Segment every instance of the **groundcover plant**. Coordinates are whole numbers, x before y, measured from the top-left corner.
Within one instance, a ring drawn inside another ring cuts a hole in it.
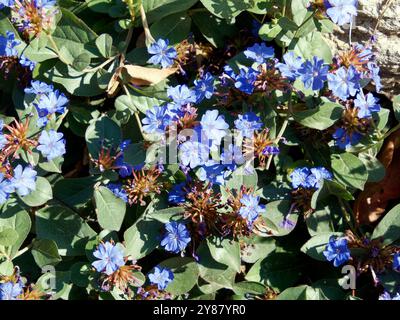
[[[374,36],[359,44],[350,39],[359,12],[357,0],[32,0],[0,0],[0,114],[0,300],[62,299],[141,300],[188,299],[279,299],[400,300],[400,267],[400,148],[400,97],[387,96],[381,83]],[[348,42],[337,50],[330,47],[324,39],[335,31],[348,35]]]

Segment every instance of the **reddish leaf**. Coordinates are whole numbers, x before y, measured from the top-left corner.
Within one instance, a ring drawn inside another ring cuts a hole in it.
[[[382,181],[373,183],[367,183],[363,192],[360,193],[354,205],[354,210],[358,224],[370,224],[377,220],[385,213],[387,205],[390,200],[400,199],[400,184],[399,180],[400,176],[400,131],[399,129],[387,138],[383,147],[378,156],[378,158],[385,167],[386,169],[386,175]]]

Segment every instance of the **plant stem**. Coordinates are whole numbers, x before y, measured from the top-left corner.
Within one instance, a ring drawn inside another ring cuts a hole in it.
[[[278,144],[281,139],[289,123],[289,120],[292,114],[292,99],[291,94],[292,96],[292,91],[289,92],[288,111],[286,117],[278,134],[275,140],[274,139],[274,144]],[[273,155],[270,155],[268,158],[266,166],[267,171],[269,169],[272,162]]]
[[[115,60],[117,56],[112,56],[114,57],[111,57],[104,62],[98,66],[97,67],[84,69],[82,72],[87,73],[92,73],[96,72],[104,67],[114,60]]]
[[[145,138],[144,136],[143,129],[139,115],[137,111],[134,112],[135,118],[136,120],[141,133],[142,137]],[[123,88],[126,94],[131,100],[131,95],[128,89],[125,84],[123,84]]]
[[[59,49],[52,36],[49,32],[46,32],[46,34],[50,42],[53,47],[54,50],[58,56],[60,56],[60,52]]]

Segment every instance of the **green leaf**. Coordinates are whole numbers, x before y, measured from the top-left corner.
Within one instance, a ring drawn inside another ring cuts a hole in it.
[[[168,16],[156,22],[150,27],[150,32],[155,39],[163,38],[161,39],[169,39],[170,45],[174,45],[178,43],[187,38],[190,32],[191,24],[191,19],[186,13],[181,12]],[[168,28],[164,27],[168,25]]]
[[[0,231],[0,245],[6,247],[8,247],[14,245],[18,240],[18,238],[19,236],[17,231],[13,229],[9,228],[4,228],[4,229]]]
[[[224,264],[228,266],[234,270],[239,273],[241,264],[240,255],[240,247],[239,242],[225,238],[213,237],[207,239],[207,244],[210,251],[212,257],[218,262]]]
[[[36,184],[36,189],[32,192],[24,197],[20,197],[23,202],[29,206],[33,207],[40,206],[44,204],[53,198],[53,195],[51,186],[47,179],[43,177],[37,177]]]
[[[293,215],[287,216],[290,210],[291,202],[290,200],[277,200],[279,201],[274,201],[267,204],[265,212],[261,215],[263,220],[266,233],[262,235],[266,237],[273,236],[284,236],[290,233],[294,228],[286,228],[281,225],[285,218],[289,219],[293,223],[294,227],[297,223],[298,215]],[[260,235],[262,234],[256,233]]]
[[[119,231],[123,222],[126,210],[126,203],[122,199],[115,196],[111,190],[106,187],[101,186],[94,191],[94,198],[96,203],[98,222],[103,229]]]
[[[205,7],[213,14],[220,18],[227,19],[231,20],[241,13],[241,12],[251,8],[252,6],[251,1],[247,0],[200,0]]]
[[[127,255],[131,255],[135,259],[139,259],[149,254],[158,246],[160,241],[159,237],[161,233],[163,225],[159,221],[153,220],[146,220],[140,219],[133,225],[125,231],[124,236],[126,251]]]
[[[382,163],[376,158],[372,155],[366,152],[364,153],[359,153],[358,157],[364,164],[368,171],[368,182],[378,182],[384,179],[386,172],[386,170]]]
[[[88,177],[63,179],[56,182],[54,189],[54,197],[59,200],[71,207],[75,207],[79,208],[84,206],[93,196],[93,188],[96,183],[99,179],[99,176],[90,176]]]
[[[304,126],[315,129],[320,130],[324,130],[330,127],[337,121],[342,118],[343,107],[339,104],[331,102],[326,101],[316,108],[298,112],[295,112],[293,116],[296,121]]]
[[[335,177],[339,182],[344,184],[344,185],[363,190],[365,184],[368,179],[368,173],[366,167],[360,159],[354,155],[349,153],[344,153],[342,154],[334,154],[331,156],[332,168],[333,173]]]
[[[82,71],[90,65],[91,59],[89,55],[85,52],[83,52],[73,59],[72,66],[75,70],[80,71]]]
[[[112,48],[113,42],[113,38],[108,34],[101,34],[95,41],[96,46],[100,53],[103,57],[108,58],[112,56],[113,52],[113,46]]]
[[[115,101],[115,108],[118,110],[122,111],[127,109],[130,110],[131,113],[136,112],[137,112],[137,108],[136,108],[132,98],[130,97],[132,96],[124,95],[120,95]]]
[[[322,59],[327,63],[331,63],[332,59],[332,54],[330,48],[319,32],[312,32],[306,36],[299,39],[294,39],[290,45],[288,50],[293,50],[296,54],[306,60],[312,60],[313,56],[316,56]]]
[[[236,293],[235,294],[241,295],[252,294],[257,295],[261,295],[265,294],[266,290],[265,286],[257,282],[243,281],[241,282],[235,283],[232,290]]]
[[[4,36],[6,36],[7,31],[10,31],[14,33],[16,38],[20,40],[19,34],[12,23],[10,21],[7,16],[0,12],[0,34]]]
[[[145,149],[144,143],[140,142],[141,143],[137,143],[131,144],[129,145],[124,152],[124,161],[132,166],[136,166],[139,165],[144,164],[146,160],[147,150],[148,149]]]
[[[149,23],[160,20],[161,19],[172,14],[180,12],[185,11],[194,5],[198,0],[184,0],[186,1],[178,0],[147,0],[142,2],[144,9],[146,13],[147,19]]]
[[[94,159],[98,159],[103,147],[106,151],[110,149],[114,148],[120,144],[122,137],[121,129],[118,124],[105,115],[99,118],[94,120],[88,127],[85,134],[85,138],[87,142],[88,149],[90,154]]]
[[[102,69],[96,72],[90,72],[84,73],[76,70],[71,66],[66,65],[60,61],[57,61],[54,65],[54,60],[49,60],[40,64],[35,70],[36,76],[47,82],[54,82],[61,85],[70,93],[76,96],[89,97],[99,95],[105,92],[105,87],[101,88],[99,85],[100,80],[105,71]]]
[[[208,294],[216,291],[221,288],[232,288],[234,284],[234,280],[237,273],[236,271],[229,267],[216,261],[211,255],[209,248],[205,241],[202,241],[198,249],[197,254],[201,258],[198,263],[201,278],[208,282],[211,285],[203,286],[200,288],[202,292]]]
[[[313,236],[320,233],[334,232],[334,228],[332,216],[333,218],[335,214],[340,216],[341,211],[337,204],[337,200],[335,198],[331,198],[325,203],[321,204],[317,206],[315,211],[310,215],[306,218],[306,222],[309,234]]]
[[[9,249],[9,255],[11,258],[14,257],[27,237],[31,229],[31,220],[29,214],[16,203],[13,203],[5,207],[0,215],[0,228],[5,229],[12,229],[16,231],[18,235],[18,238],[15,242]],[[0,246],[1,251],[5,252],[5,248],[2,246]]]
[[[0,263],[0,275],[4,276],[8,276],[9,277],[13,275],[14,271],[14,265],[12,261],[7,259],[1,262]]]
[[[54,240],[58,248],[59,254],[63,256],[71,256],[84,255],[86,242],[96,234],[90,227],[79,215],[66,207],[56,206],[52,206],[43,208],[36,212],[36,231],[39,239],[43,239]]]
[[[61,8],[62,17],[58,23],[57,26],[52,35],[52,37],[58,48],[60,48],[64,46],[69,49],[74,51],[78,50],[81,52],[88,49],[92,50],[96,48],[94,44],[88,44],[95,41],[98,36],[95,32],[88,27],[82,20],[77,17],[70,11],[64,8]]]
[[[55,265],[62,261],[62,260],[58,252],[58,248],[56,244],[53,240],[41,239],[37,239],[33,241],[32,254],[37,265],[41,268],[47,265]]]
[[[232,36],[237,32],[237,28],[233,25],[226,22],[226,20],[220,19],[207,12],[196,12],[192,17],[193,21],[199,29],[202,34],[213,46],[218,47],[223,47],[225,43],[226,39]]]
[[[166,223],[172,220],[174,221],[183,219],[184,208],[180,207],[171,207],[165,209],[157,210],[153,212],[149,213],[149,217],[150,217],[162,223]]]
[[[89,283],[89,276],[91,272],[91,265],[83,262],[78,262],[71,266],[71,282],[76,285],[83,288],[87,287]]]
[[[269,286],[279,291],[281,291],[294,284],[302,274],[303,265],[298,260],[298,253],[280,252],[273,252],[264,259],[256,262],[250,269],[245,278],[248,281],[263,282]]]
[[[387,213],[385,215],[376,227],[372,235],[372,239],[382,238],[385,246],[390,244],[400,238],[400,204],[398,204]]]
[[[393,108],[395,115],[396,119],[400,122],[400,95],[396,95],[393,99]]]
[[[272,252],[276,249],[275,240],[271,238],[267,238],[255,236],[248,238],[244,238],[240,245],[241,245],[241,260],[247,263],[254,263],[260,259],[262,259],[266,257]]]
[[[321,186],[318,190],[313,193],[311,200],[311,208],[316,209],[319,202],[328,198],[329,196],[334,195],[341,199],[348,200],[353,200],[354,198],[350,192],[345,189],[342,185],[334,181],[326,180],[324,180]]]
[[[160,263],[160,266],[168,268],[173,272],[174,278],[172,282],[167,285],[166,291],[174,295],[179,295],[184,294],[190,291],[194,287],[197,282],[199,275],[199,270],[196,262],[191,258],[186,257],[182,258],[178,257],[174,257],[164,261]]]
[[[320,233],[312,237],[301,247],[301,251],[306,254],[315,259],[321,261],[326,261],[326,259],[323,255],[323,251],[324,251],[329,241],[329,239],[332,235],[341,236],[343,235],[340,233],[327,232],[329,233]]]

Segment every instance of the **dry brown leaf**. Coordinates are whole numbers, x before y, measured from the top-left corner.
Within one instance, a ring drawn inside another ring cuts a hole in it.
[[[358,224],[369,224],[374,222],[380,218],[384,214],[389,201],[400,198],[400,130],[397,130],[386,139],[383,147],[378,156],[379,161],[386,167],[386,175],[382,181],[373,183],[367,183],[364,190],[359,195],[354,205],[354,210]]]
[[[126,74],[130,81],[134,85],[141,86],[145,86],[152,85],[158,83],[174,73],[179,69],[175,68],[170,68],[160,69],[145,67],[134,65],[125,65],[122,69]]]
[[[108,96],[113,97],[116,92],[119,86],[120,82],[119,77],[120,79],[121,72],[121,68],[117,68],[115,72],[111,78],[108,84],[107,90],[106,91],[108,95]]]

